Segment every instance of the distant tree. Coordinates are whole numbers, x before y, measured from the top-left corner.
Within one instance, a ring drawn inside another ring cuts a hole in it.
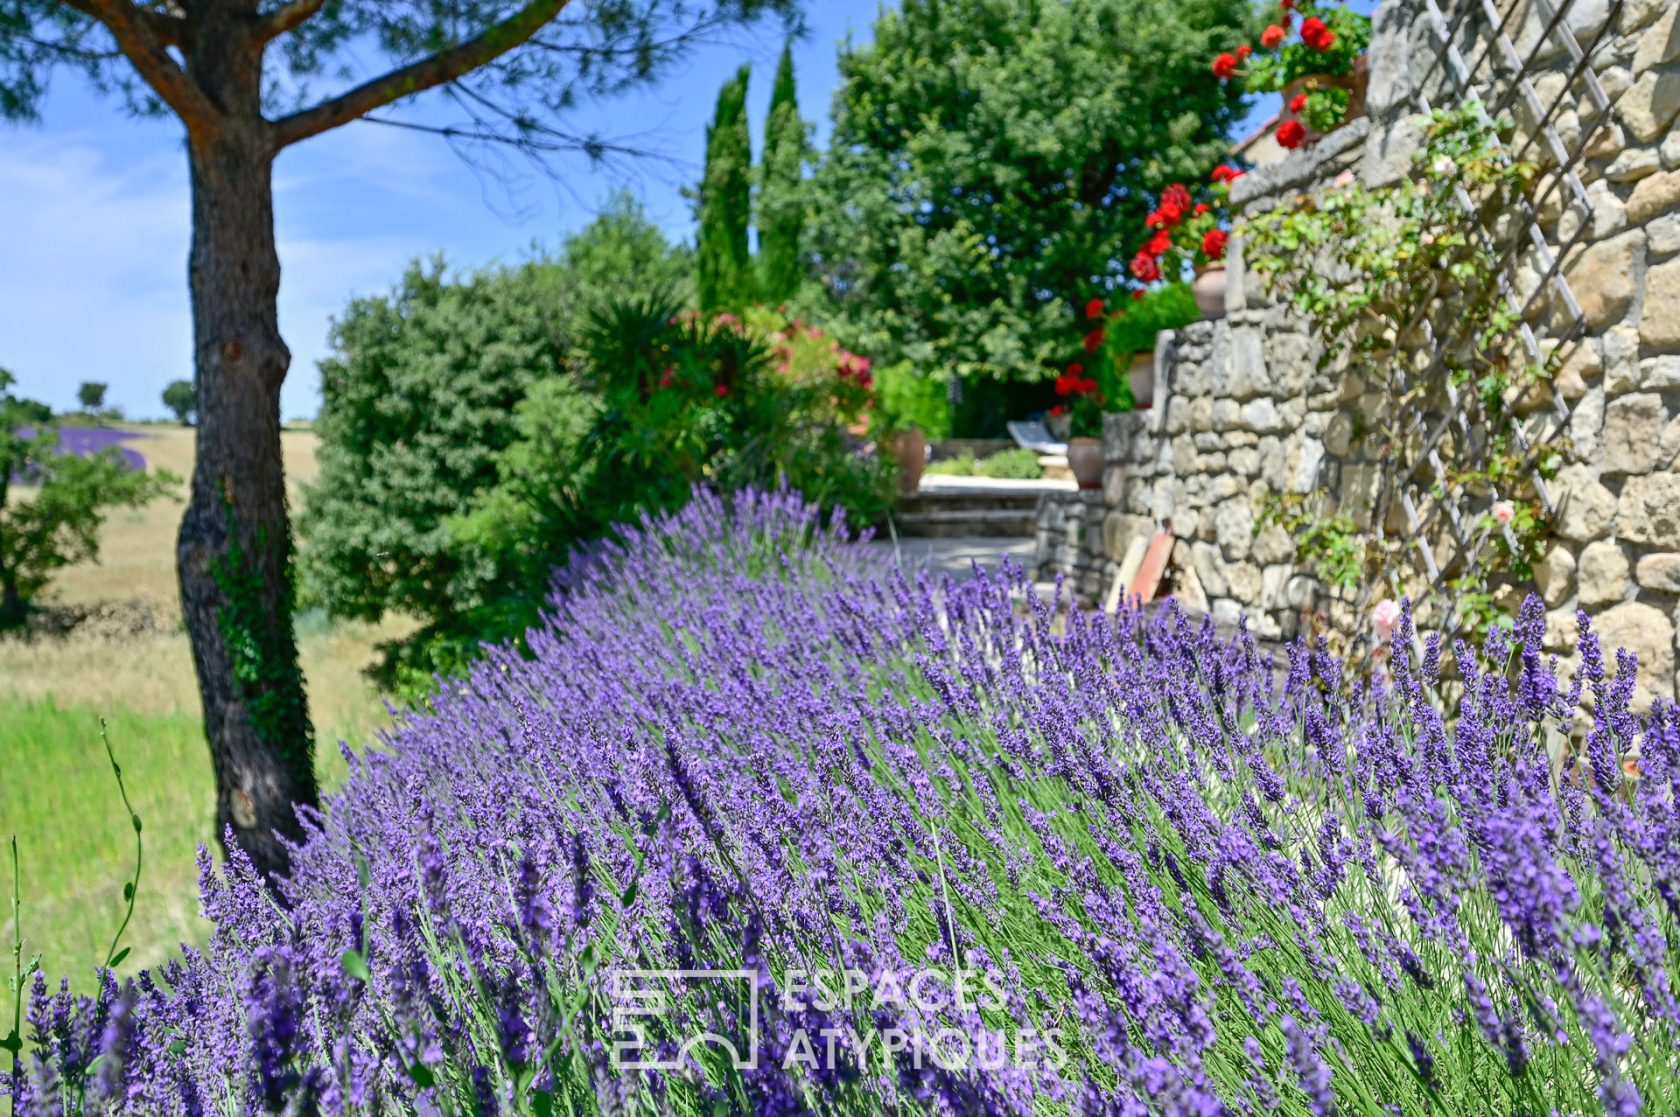
[[[702,311],[739,310],[754,298],[749,238],[752,166],[746,104],[750,68],[745,66],[720,89],[713,124],[708,128],[704,176],[698,192],[699,226],[696,268],[699,305]]]
[[[10,373],[0,368],[0,631],[23,624],[33,599],[58,569],[74,563],[99,561],[99,531],[106,508],[137,507],[172,490],[181,480],[165,472],[151,473],[129,469],[113,446],[86,457],[58,452],[58,429],[41,420],[42,406],[13,396],[9,390],[15,381]],[[18,499],[23,488],[31,490],[26,498]]]
[[[162,392],[162,402],[173,413],[181,424],[191,426],[197,406],[197,392],[191,380],[180,379],[172,382]]]
[[[852,346],[886,364],[904,360],[975,386],[998,381],[1038,381],[1066,364],[1072,307],[1124,284],[1126,263],[1139,246],[1151,198],[1169,182],[1201,180],[1228,153],[1228,134],[1242,112],[1240,93],[1213,78],[1208,61],[1240,40],[1252,12],[1251,0],[1092,0],[1051,4],[1040,0],[905,0],[877,17],[870,43],[842,51],[829,152],[813,178],[809,238],[819,274],[841,308]]]
[[[686,304],[693,298],[693,255],[685,248],[674,248],[659,228],[647,219],[642,203],[626,191],[616,192],[593,221],[566,239],[552,269],[552,279],[565,293],[556,292],[554,297],[566,300],[564,330],[572,335],[589,310],[640,291],[655,290],[672,292]]]
[[[785,45],[776,71],[765,128],[765,140],[761,159],[756,213],[759,269],[759,299],[775,306],[796,295],[802,278],[801,246],[806,204],[803,173],[810,150],[807,125],[799,115],[791,46]]]
[[[279,399],[291,356],[278,329],[279,264],[274,229],[273,167],[282,150],[363,118],[444,134],[459,145],[508,145],[533,159],[572,150],[598,159],[622,150],[596,136],[575,135],[563,127],[565,113],[583,98],[608,95],[653,79],[697,42],[770,12],[794,17],[798,0],[591,0],[217,0],[0,0],[0,117],[33,119],[54,69],[68,66],[136,114],[171,114],[181,123],[192,188],[192,235],[189,266],[199,424],[192,489],[176,545],[181,594],[217,780],[217,835],[231,831],[262,873],[282,876],[289,862],[286,841],[303,833],[295,807],[317,804],[310,722],[293,627],[292,543],[280,441]],[[467,121],[444,129],[387,114],[434,88],[444,90]]]
[[[78,402],[83,411],[90,413],[98,412],[104,408],[106,395],[108,390],[108,383],[85,381],[80,384],[77,391]]]

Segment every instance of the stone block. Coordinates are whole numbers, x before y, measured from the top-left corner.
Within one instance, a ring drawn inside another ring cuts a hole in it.
[[[1639,142],[1650,143],[1664,136],[1680,112],[1680,67],[1666,66],[1645,71],[1639,75],[1630,89],[1621,97],[1617,107],[1623,123]]]
[[[1528,58],[1532,53],[1537,61],[1551,60],[1562,55],[1565,48],[1560,40],[1562,31],[1568,30],[1583,47],[1589,44],[1609,20],[1610,0],[1576,0],[1562,17],[1563,28],[1555,28],[1548,34],[1548,10],[1556,10],[1550,4],[1545,7],[1527,0],[1523,9],[1522,19],[1513,36],[1519,57]]]
[[[1411,174],[1415,155],[1424,145],[1429,120],[1421,114],[1413,114],[1401,118],[1389,127],[1373,129],[1367,138],[1360,171],[1362,185],[1373,189],[1393,185]]]
[[[1276,524],[1268,524],[1255,535],[1252,550],[1254,558],[1261,563],[1275,564],[1291,561],[1295,554],[1294,539]]]
[[[1635,579],[1641,587],[1662,592],[1680,594],[1680,553],[1653,553],[1640,558],[1635,569]]]
[[[1600,330],[1619,320],[1631,304],[1637,290],[1638,270],[1642,261],[1644,242],[1639,232],[1628,232],[1609,240],[1593,244],[1572,259],[1564,268],[1565,277],[1581,308],[1590,330]]]
[[[1654,258],[1664,258],[1680,251],[1680,214],[1671,214],[1652,221],[1647,227],[1648,248],[1650,256]]]
[[[1680,207],[1680,171],[1669,171],[1654,174],[1640,181],[1635,187],[1629,197],[1625,207],[1626,219],[1635,224],[1644,224],[1653,218],[1667,213]]]
[[[1271,398],[1261,397],[1252,400],[1243,406],[1241,413],[1243,427],[1260,434],[1276,433],[1288,429],[1289,425]]]
[[[1659,442],[1667,416],[1661,397],[1654,393],[1638,393],[1614,399],[1605,408],[1601,437],[1602,453],[1602,469],[1605,474],[1633,474],[1650,472],[1658,463]]]
[[[1228,596],[1242,602],[1248,610],[1260,604],[1262,585],[1262,576],[1259,568],[1248,562],[1234,562],[1224,570]]]
[[[1610,540],[1600,540],[1588,545],[1581,552],[1576,576],[1579,604],[1589,609],[1621,601],[1625,595],[1631,574],[1629,562],[1620,545]]]
[[[1602,453],[1602,432],[1605,410],[1604,391],[1590,390],[1576,405],[1570,415],[1568,429],[1573,453],[1580,461],[1597,461]]]
[[[1659,349],[1680,349],[1680,260],[1672,260],[1651,268],[1647,274],[1645,295],[1639,328],[1639,338],[1645,345]]]
[[[1653,696],[1673,697],[1675,664],[1673,624],[1669,615],[1656,607],[1640,602],[1628,602],[1614,607],[1593,618],[1592,628],[1598,635],[1607,663],[1613,663],[1615,649],[1626,648],[1638,657],[1638,682],[1632,705],[1637,712],[1648,710]]]
[[[1597,471],[1585,466],[1576,464],[1565,467],[1557,476],[1553,489],[1558,508],[1556,531],[1563,538],[1577,542],[1587,542],[1602,536],[1617,513],[1617,497],[1597,479]]]
[[[1561,609],[1546,614],[1547,625],[1543,645],[1546,651],[1561,654],[1573,654],[1578,637],[1578,623],[1576,611],[1572,609]]]
[[[1664,472],[1643,476],[1630,477],[1624,484],[1616,510],[1617,535],[1624,539],[1667,549],[1680,549],[1680,475]]]
[[[1190,546],[1190,562],[1205,592],[1215,597],[1224,596],[1227,592],[1225,573],[1225,565],[1216,546],[1212,544],[1198,542]]]
[[[1213,514],[1214,533],[1221,549],[1227,559],[1236,560],[1248,554],[1252,546],[1254,516],[1248,501],[1244,498],[1239,497],[1225,501],[1216,508]]]
[[[1633,72],[1643,73],[1662,65],[1680,60],[1680,8],[1670,3],[1660,19],[1642,34],[1633,62]]]
[[[1646,148],[1631,148],[1621,151],[1605,168],[1603,174],[1607,181],[1617,183],[1637,182],[1657,172],[1661,165],[1659,154],[1654,150]]]
[[[1548,607],[1556,607],[1571,596],[1574,576],[1577,564],[1573,555],[1566,547],[1554,544],[1534,567],[1534,577],[1536,586]]]

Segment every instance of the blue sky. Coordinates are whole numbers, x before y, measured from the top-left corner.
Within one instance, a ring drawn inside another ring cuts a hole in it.
[[[387,290],[411,258],[441,251],[458,268],[521,259],[535,243],[550,245],[589,220],[613,189],[623,184],[641,196],[651,216],[675,239],[692,238],[692,214],[679,189],[699,176],[705,132],[720,84],[744,61],[754,65],[749,94],[756,148],[781,39],[774,26],[698,50],[654,88],[581,109],[571,119],[576,131],[629,138],[670,158],[642,162],[627,175],[593,170],[582,159],[563,165],[561,181],[523,171],[510,185],[462,161],[442,138],[358,122],[283,152],[274,171],[277,235],[283,272],[279,323],[294,357],[281,402],[285,418],[313,415],[318,401],[317,361],[325,354],[329,319],[353,296]],[[108,381],[110,401],[132,416],[162,415],[161,391],[169,381],[192,375],[186,265],[189,240],[187,171],[179,128],[167,120],[133,120],[67,73],[56,76],[39,125],[0,128],[0,366],[18,375],[21,393],[67,409],[81,380]],[[824,0],[807,6],[809,35],[794,45],[802,110],[824,137],[839,44],[849,33],[866,42],[877,0]],[[435,95],[408,115],[438,123],[460,122]]]
[[[534,244],[552,245],[589,220],[615,187],[629,186],[673,240],[692,238],[692,214],[679,189],[699,176],[705,132],[719,86],[743,61],[754,65],[749,101],[756,150],[780,38],[773,28],[700,49],[653,88],[582,109],[572,118],[576,131],[630,139],[669,158],[640,163],[629,175],[592,170],[582,159],[564,166],[560,180],[526,172],[507,182],[464,162],[438,137],[359,121],[283,152],[275,169],[277,238],[283,271],[279,324],[294,357],[281,401],[284,418],[310,417],[318,407],[318,360],[326,354],[329,320],[354,296],[387,290],[410,259],[439,252],[460,269],[523,258]],[[133,417],[160,416],[162,387],[192,373],[185,262],[189,244],[187,172],[178,126],[167,120],[132,120],[71,75],[57,75],[38,125],[0,129],[0,364],[19,377],[21,393],[67,409],[81,380],[109,382],[109,401]],[[809,34],[794,46],[801,107],[824,143],[840,43],[848,36],[866,43],[878,0],[820,0],[807,5]],[[433,93],[407,114],[439,124],[459,122]]]

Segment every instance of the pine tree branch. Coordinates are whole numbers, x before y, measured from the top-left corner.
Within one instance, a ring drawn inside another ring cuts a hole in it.
[[[260,17],[255,32],[259,42],[266,43],[296,28],[313,16],[324,6],[325,0],[288,0],[283,4]]]
[[[272,126],[276,147],[281,148],[339,126],[394,101],[449,82],[521,46],[561,12],[570,0],[531,0],[517,14],[465,42],[370,81],[328,101],[282,118]]]
[[[102,23],[112,35],[123,53],[145,81],[182,121],[191,136],[215,129],[220,113],[210,99],[186,73],[166,49],[173,44],[179,46],[189,31],[187,21],[163,11],[139,7],[124,0],[63,0],[68,6]]]

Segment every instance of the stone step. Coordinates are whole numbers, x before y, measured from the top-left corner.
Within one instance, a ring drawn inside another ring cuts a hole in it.
[[[949,538],[971,536],[1033,538],[1036,531],[1033,510],[1030,506],[1024,510],[1011,508],[928,511],[894,514],[893,522],[900,537]]]
[[[955,491],[924,490],[901,497],[898,503],[898,514],[903,515],[916,515],[949,512],[1009,511],[1030,514],[1036,509],[1041,493],[1029,490],[1014,491],[1002,490],[959,490]]]

